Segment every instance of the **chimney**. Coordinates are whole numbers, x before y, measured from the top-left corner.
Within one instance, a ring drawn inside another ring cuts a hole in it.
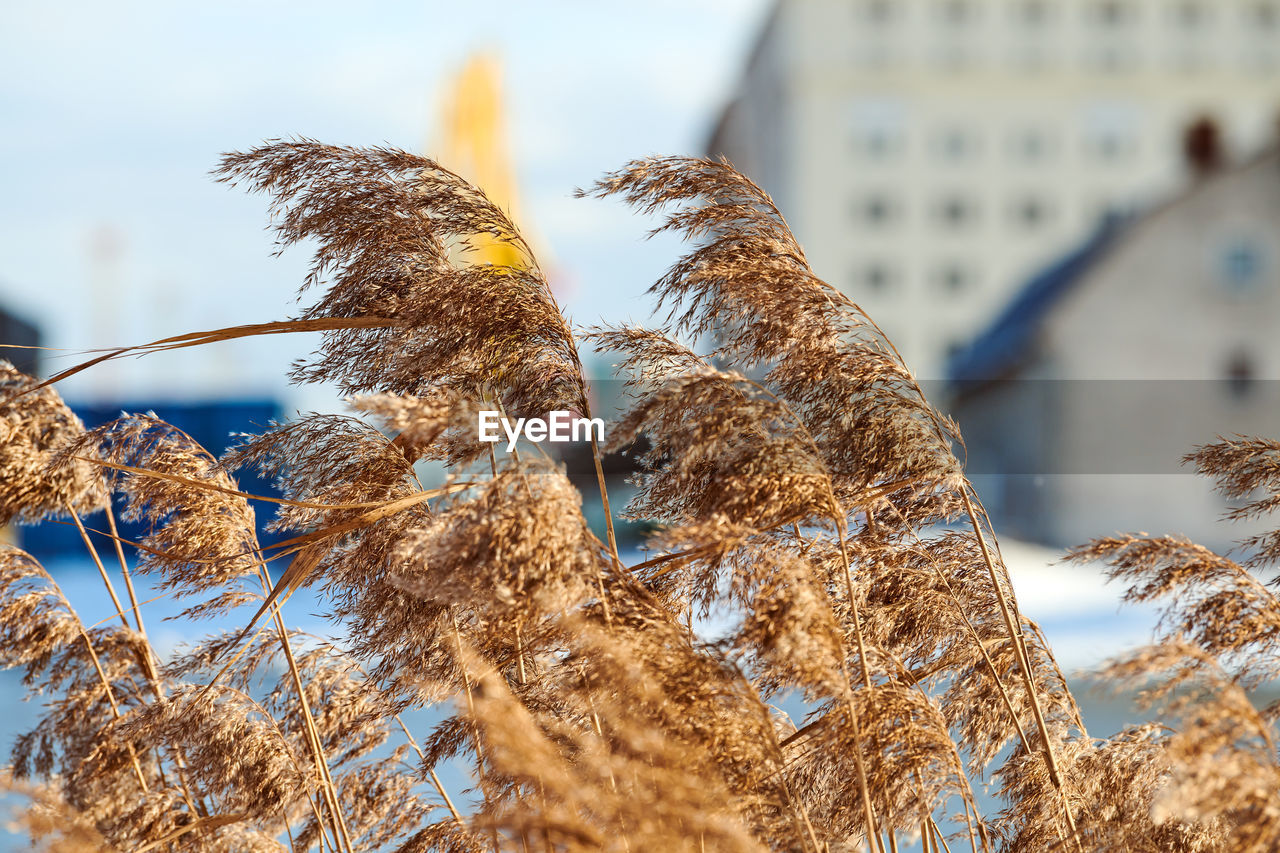
[[[1194,177],[1203,177],[1210,174],[1223,165],[1224,158],[1222,147],[1221,133],[1218,124],[1209,116],[1199,116],[1187,126],[1183,134],[1183,154],[1188,167]]]

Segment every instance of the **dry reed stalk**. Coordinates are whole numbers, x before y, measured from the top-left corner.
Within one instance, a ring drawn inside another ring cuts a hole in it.
[[[130,577],[128,567],[116,529],[113,510],[108,500],[105,508],[121,570],[126,583],[135,619],[135,628],[140,639],[138,654],[139,662],[157,699],[164,700],[165,692],[160,675],[156,668],[157,657],[146,634],[136,596]],[[123,608],[97,550],[74,509],[68,505],[67,509],[116,609],[116,614],[126,629],[131,629]],[[196,802],[186,777],[185,762],[180,751],[174,751],[175,770],[181,789],[183,798],[192,814],[207,814],[207,809]],[[162,762],[156,761],[161,781],[165,782]],[[174,837],[183,833],[175,831]]]
[[[265,606],[269,605],[280,643],[298,699],[298,705],[302,712],[308,742],[317,771],[324,783],[323,790],[335,833],[345,850],[352,851],[352,842],[338,799],[338,792],[330,771],[329,761],[319,735],[307,696],[305,685],[298,666],[283,617],[272,596],[273,586],[265,563],[259,561],[258,568],[261,579]]]
[[[991,579],[992,587],[996,592],[1001,614],[1018,657],[1020,672],[1026,684],[1031,708],[1040,737],[1051,781],[1059,792],[1063,792],[1064,784],[1053,744],[1041,706],[1034,675],[1021,630],[1010,603],[1010,599],[1001,588],[1001,580],[969,494],[969,487],[961,489],[961,498]],[[1064,794],[1062,798],[1062,809],[1070,837],[1074,841],[1078,833],[1069,800]]]

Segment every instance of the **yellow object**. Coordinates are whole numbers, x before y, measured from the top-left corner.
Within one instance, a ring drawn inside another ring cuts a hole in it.
[[[500,65],[494,56],[475,54],[470,58],[454,80],[446,94],[442,110],[442,131],[435,157],[442,165],[476,185],[519,226],[514,175],[508,148],[502,101]],[[523,266],[521,253],[508,244],[478,234],[472,241],[476,251],[468,255],[469,262],[511,266]]]

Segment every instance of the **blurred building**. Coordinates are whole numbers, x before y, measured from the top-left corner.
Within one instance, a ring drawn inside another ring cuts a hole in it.
[[[1237,434],[1280,439],[1280,203],[1280,144],[1235,165],[1224,165],[1212,124],[1200,123],[1188,133],[1186,150],[1197,170],[1183,191],[1139,215],[1105,222],[1085,242],[1034,277],[1015,296],[988,329],[951,360],[952,406],[968,445],[968,469],[999,526],[1024,538],[1063,546],[1121,530],[1182,533],[1219,548],[1251,531],[1217,523],[1229,505],[1179,461],[1196,446]]]
[[[1082,240],[1109,208],[1141,206],[1176,189],[1182,177],[1177,135],[1192,116],[1209,110],[1221,118],[1233,153],[1258,149],[1280,105],[1280,0],[778,0],[754,48],[733,101],[719,118],[708,149],[723,154],[775,196],[820,276],[847,292],[883,326],[920,376],[940,379],[947,355],[979,329],[1022,281],[1047,260]]]
[[[21,371],[29,375],[37,375],[39,366],[39,347],[41,343],[40,330],[36,325],[21,318],[0,307],[0,358],[8,361]]]

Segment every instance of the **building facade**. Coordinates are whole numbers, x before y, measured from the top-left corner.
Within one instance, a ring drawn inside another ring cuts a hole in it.
[[[1027,276],[1093,231],[1106,210],[1141,208],[1175,190],[1184,179],[1179,134],[1197,115],[1212,113],[1224,129],[1224,145],[1234,156],[1256,149],[1270,136],[1280,109],[1280,0],[778,0],[750,56],[734,99],[717,121],[708,151],[727,156],[775,197],[819,275],[849,294],[881,323],[919,376],[940,379],[947,357],[981,328]]]
[[[1027,282],[989,327],[951,361],[952,409],[968,442],[969,471],[998,524],[1013,535],[1054,545],[1074,544],[1122,530],[1181,534],[1220,549],[1250,533],[1277,526],[1274,518],[1247,529],[1219,523],[1232,506],[1180,460],[1196,446],[1237,435],[1280,439],[1280,146],[1238,164],[1206,170],[1183,191],[1140,215],[1103,224],[1088,240]]]

